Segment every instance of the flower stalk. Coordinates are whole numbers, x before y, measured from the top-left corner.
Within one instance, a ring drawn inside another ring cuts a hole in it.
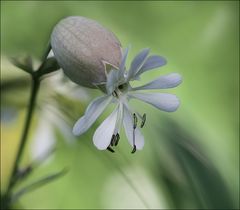
[[[15,176],[17,173],[19,164],[22,158],[23,152],[25,147],[29,132],[30,126],[32,119],[35,106],[36,102],[36,100],[40,84],[39,78],[32,75],[32,82],[31,93],[28,106],[28,110],[25,121],[24,129],[21,137],[20,144],[16,158],[12,172],[11,179],[10,177],[9,191],[13,187],[16,181],[16,176]]]
[[[36,103],[37,95],[39,90],[40,84],[40,80],[38,76],[35,76],[37,75],[33,73],[31,74],[32,80],[31,94],[29,100],[27,113],[26,115],[24,127],[20,141],[20,142],[17,154],[15,160],[12,172],[10,178],[9,185],[8,185],[4,201],[5,199],[6,204],[5,208],[8,208],[10,204],[9,202],[11,199],[10,200],[12,190],[19,178],[17,175],[18,174],[19,166],[20,162],[22,158],[24,149],[26,144],[29,132],[32,119]]]

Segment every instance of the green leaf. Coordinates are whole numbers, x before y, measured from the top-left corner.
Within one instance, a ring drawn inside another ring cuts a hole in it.
[[[173,172],[167,169],[168,165],[163,166],[166,168],[161,168],[159,173],[166,185],[172,200],[175,204],[174,208],[186,208],[185,203],[187,199],[182,196],[186,196],[191,200],[197,209],[235,209],[235,205],[228,188],[227,184],[217,169],[208,158],[205,152],[197,142],[200,142],[196,138],[189,133],[178,124],[169,118],[164,118],[166,128],[159,128],[160,133],[164,133],[166,146],[165,149],[171,156],[172,161],[175,160],[175,162],[178,167],[178,171],[175,171],[175,174],[180,174],[180,177],[184,177],[180,182],[173,178]],[[183,184],[183,180],[187,180],[185,184]],[[162,148],[162,141],[160,145]]]
[[[48,150],[43,154],[32,161],[30,164],[23,168],[19,168],[16,175],[16,178],[18,182],[23,180],[29,176],[33,171],[34,170],[45,162],[49,156],[50,156],[55,152],[56,148],[55,147]]]
[[[25,194],[37,189],[53,181],[54,181],[59,178],[66,174],[68,171],[67,169],[63,169],[63,170],[54,173],[40,179],[32,183],[21,189],[13,195],[11,199],[11,203],[12,203],[16,202],[19,198]]]
[[[17,67],[28,73],[32,73],[33,72],[32,59],[30,56],[26,56],[28,57],[20,58],[13,58],[15,57],[10,58],[11,63]]]

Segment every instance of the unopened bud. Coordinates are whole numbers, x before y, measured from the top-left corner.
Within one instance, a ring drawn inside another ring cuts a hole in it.
[[[51,37],[51,46],[55,57],[66,75],[74,82],[80,85],[92,88],[96,87],[95,85],[101,84],[106,82],[106,67],[105,63],[109,63],[113,66],[119,66],[121,58],[121,44],[114,34],[95,21],[84,17],[74,16],[72,17],[68,17],[60,21],[54,28]]]

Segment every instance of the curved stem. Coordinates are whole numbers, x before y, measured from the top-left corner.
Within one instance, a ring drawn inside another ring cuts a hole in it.
[[[35,103],[36,99],[40,84],[40,79],[33,74],[32,75],[32,82],[31,93],[28,106],[28,111],[25,119],[25,123],[23,132],[20,140],[20,144],[16,157],[13,168],[10,178],[9,185],[6,192],[6,197],[9,197],[11,191],[17,180],[17,179],[16,175],[18,170],[19,164],[22,158],[23,153],[26,143],[33,114],[33,112],[35,107]]]

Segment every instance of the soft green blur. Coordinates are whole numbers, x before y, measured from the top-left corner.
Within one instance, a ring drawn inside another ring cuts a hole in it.
[[[127,64],[141,48],[150,47],[152,53],[164,56],[169,63],[160,70],[152,71],[142,77],[141,84],[163,74],[178,72],[183,76],[183,83],[175,89],[167,91],[176,94],[181,100],[181,106],[176,113],[163,113],[148,105],[134,101],[132,105],[147,113],[147,125],[142,131],[145,137],[145,148],[134,155],[130,154],[131,149],[123,135],[115,154],[99,151],[92,144],[93,128],[71,145],[64,140],[64,135],[58,130],[53,130],[58,139],[57,148],[53,158],[37,169],[28,179],[33,180],[54,171],[66,167],[70,170],[67,175],[52,183],[22,197],[15,208],[160,208],[239,208],[239,70],[239,1],[144,1],[120,2],[102,1],[97,2],[73,1],[18,1],[1,1],[1,109],[19,113],[14,120],[1,121],[1,191],[6,185],[22,127],[30,82],[25,74],[9,64],[6,57],[29,54],[39,59],[45,48],[53,26],[62,18],[75,15],[84,16],[94,19],[115,33],[125,48],[131,43],[132,48]],[[57,97],[58,106],[66,114],[70,127],[83,113],[88,101],[73,102]],[[49,102],[45,97],[51,90],[43,86],[39,100],[39,105],[31,132],[32,138],[45,104]],[[91,98],[102,93],[83,89]],[[25,164],[29,161],[30,145],[26,150]]]

